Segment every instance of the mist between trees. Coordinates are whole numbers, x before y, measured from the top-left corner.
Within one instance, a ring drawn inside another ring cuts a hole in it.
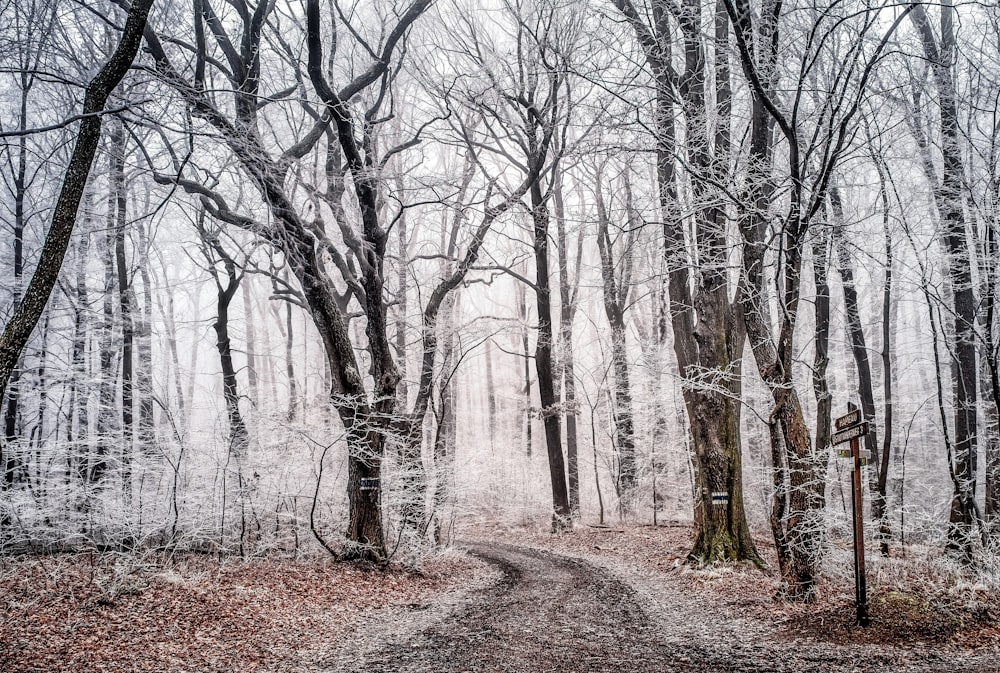
[[[31,0],[2,4],[2,219],[4,424],[0,521],[5,552],[168,546],[239,555],[323,549],[339,557],[417,561],[431,547],[451,541],[457,520],[487,516],[567,529],[583,521],[693,522],[692,561],[762,561],[749,531],[771,531],[787,596],[809,601],[829,542],[847,536],[848,468],[830,445],[830,423],[855,400],[873,429],[865,439],[870,527],[882,553],[909,543],[941,545],[974,567],[995,558],[1000,530],[1000,373],[997,310],[1000,191],[1000,9],[988,3],[569,0],[360,2],[203,0],[150,2]]]

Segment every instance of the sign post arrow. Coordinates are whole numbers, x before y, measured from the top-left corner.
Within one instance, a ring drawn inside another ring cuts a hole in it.
[[[867,435],[869,431],[869,425],[866,421],[861,423],[847,428],[833,434],[831,438],[831,444],[835,445],[847,442]]]
[[[841,430],[856,425],[862,422],[862,413],[860,409],[855,409],[847,414],[838,418],[834,422],[835,427],[837,430]]]

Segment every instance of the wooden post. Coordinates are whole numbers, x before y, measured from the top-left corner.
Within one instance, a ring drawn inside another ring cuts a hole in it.
[[[868,612],[865,561],[863,517],[863,498],[861,472],[862,465],[860,447],[861,443],[859,438],[855,438],[850,441],[853,464],[852,477],[852,499],[855,584],[857,619],[857,625],[866,626],[871,622]]]
[[[871,623],[868,611],[865,563],[863,516],[863,497],[861,469],[869,457],[861,448],[861,440],[869,431],[868,424],[863,420],[856,404],[848,403],[848,414],[836,420],[835,425],[839,431],[832,436],[832,444],[836,445],[846,441],[850,441],[850,451],[840,453],[844,457],[849,457],[852,462],[852,509],[856,607],[857,615],[856,623],[860,626],[867,626]]]

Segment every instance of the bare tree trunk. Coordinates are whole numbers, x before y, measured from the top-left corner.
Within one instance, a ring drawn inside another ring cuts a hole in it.
[[[157,297],[166,296],[165,306],[161,304],[160,309],[163,316],[165,328],[165,336],[171,369],[174,394],[176,398],[177,419],[176,428],[186,428],[187,406],[186,398],[182,381],[178,348],[178,336],[175,315],[173,292],[167,292],[157,291]],[[169,390],[170,383],[166,386]],[[157,289],[162,291],[162,287]]]
[[[244,277],[238,269],[235,260],[223,247],[216,233],[206,229],[204,210],[199,210],[197,225],[208,270],[215,283],[217,291],[217,313],[213,327],[217,337],[216,347],[219,353],[223,385],[223,394],[229,426],[227,467],[230,461],[236,462],[235,474],[238,487],[238,505],[240,513],[239,547],[241,555],[245,552],[246,534],[246,493],[243,469],[250,443],[249,433],[239,407],[239,390],[236,370],[234,365],[232,344],[229,332],[229,309]],[[221,262],[226,277],[224,283],[217,267]],[[225,522],[225,503],[222,516]]]
[[[942,180],[937,185],[936,199],[940,215],[947,258],[948,277],[952,285],[955,332],[954,360],[952,370],[956,393],[954,448],[950,471],[953,481],[953,497],[949,520],[949,547],[962,553],[967,560],[973,555],[972,528],[977,519],[975,496],[977,452],[977,370],[975,346],[976,299],[974,295],[963,207],[964,171],[961,148],[962,142],[952,68],[956,47],[954,27],[954,8],[948,0],[941,5],[941,24],[940,41],[935,35],[924,7],[917,4],[909,15],[920,37],[924,53],[930,64],[938,94],[941,154],[943,166]]]
[[[996,237],[995,224],[987,221],[983,246],[980,252],[980,284],[983,307],[980,313],[981,329],[984,336],[981,344],[980,371],[980,385],[983,391],[988,391],[990,398],[984,409],[984,419],[987,425],[984,429],[985,479],[984,517],[990,535],[996,537],[1000,532],[997,521],[1000,510],[1000,365],[995,324],[997,309],[996,289],[1000,252]]]
[[[515,301],[518,312],[522,352],[523,374],[524,386],[522,390],[523,396],[519,401],[519,414],[525,427],[524,438],[525,455],[529,460],[532,456],[533,440],[532,436],[533,422],[532,397],[531,358],[529,347],[528,310],[526,289],[520,284],[515,284]]]
[[[449,543],[446,525],[449,501],[451,497],[451,484],[454,478],[454,456],[457,430],[456,423],[457,378],[455,374],[455,338],[456,330],[455,319],[458,295],[452,292],[444,301],[443,311],[444,315],[442,326],[444,334],[444,341],[441,354],[441,364],[442,374],[439,385],[437,423],[433,448],[435,485],[433,499],[433,537],[436,545],[443,546]]]
[[[603,195],[603,171],[598,171],[595,188],[598,217],[598,247],[601,259],[603,300],[606,315],[611,331],[611,356],[614,373],[613,415],[615,426],[615,445],[617,452],[615,483],[622,517],[632,514],[637,472],[632,404],[626,336],[625,311],[628,305],[631,283],[634,236],[638,228],[633,220],[631,187],[627,167],[623,184],[626,197],[626,229],[628,233],[618,260],[613,259],[615,243],[609,232],[609,215]]]
[[[880,551],[884,557],[889,555],[889,541],[891,537],[891,525],[889,520],[887,503],[888,491],[888,475],[892,450],[894,414],[893,391],[895,376],[892,360],[894,351],[893,331],[895,322],[895,305],[892,300],[893,282],[893,245],[888,191],[886,185],[886,178],[881,160],[875,160],[879,176],[880,193],[886,258],[882,297],[882,342],[881,357],[883,373],[883,388],[884,406],[882,451],[880,458],[879,480],[877,488],[883,499],[883,512],[879,524]],[[900,481],[900,501],[902,486]]]
[[[829,455],[831,446],[832,404],[832,396],[828,388],[827,373],[829,359],[830,315],[831,303],[828,271],[831,252],[831,238],[829,228],[821,225],[813,241],[812,250],[812,259],[816,297],[815,302],[815,338],[813,372],[812,376],[813,388],[816,399],[816,433],[815,448],[817,456]]]
[[[13,306],[15,310],[20,306],[23,292],[24,254],[24,233],[27,220],[25,210],[27,159],[27,135],[21,135],[17,141],[17,166],[13,181],[14,193],[13,286]],[[8,448],[3,453],[3,459],[0,463],[3,475],[3,488],[10,488],[15,485],[21,466],[20,452],[13,447],[19,436],[20,382],[23,363],[23,354],[17,360],[10,374],[4,411],[4,443]],[[19,121],[18,127],[21,132],[25,132],[27,123],[27,107],[29,90],[22,79]]]
[[[73,436],[69,443],[68,473],[86,479],[86,465],[89,455],[89,401],[91,389],[87,352],[87,346],[89,335],[89,296],[86,268],[90,250],[91,200],[93,194],[88,192],[85,196],[85,215],[76,250],[76,263],[74,319],[72,346],[72,363],[73,379],[71,385],[71,393],[72,403],[68,425],[71,429]]]
[[[149,247],[151,243],[147,238],[145,225],[140,221],[137,225],[139,265],[138,270],[143,286],[143,301],[136,329],[136,384],[135,389],[138,405],[138,415],[137,430],[139,449],[146,455],[151,455],[156,439],[154,412],[152,322],[152,286],[149,268]]]
[[[99,239],[101,244],[100,256],[104,263],[104,277],[101,326],[99,341],[99,361],[100,369],[96,439],[95,454],[87,460],[86,479],[90,484],[99,481],[107,470],[107,457],[114,446],[118,444],[119,415],[116,410],[117,386],[119,371],[115,365],[116,341],[115,301],[117,282],[115,263],[115,190],[109,186],[105,231]],[[109,177],[115,161],[114,157],[109,154]]]
[[[109,129],[111,160],[110,184],[114,195],[115,229],[114,255],[115,259],[119,305],[119,316],[122,332],[121,369],[122,428],[123,438],[121,446],[120,476],[126,501],[131,498],[131,464],[134,447],[134,336],[133,308],[134,298],[131,281],[131,272],[126,257],[127,195],[124,174],[125,136],[121,122],[116,120]]]
[[[570,278],[569,252],[567,243],[565,210],[562,186],[562,174],[558,173],[555,177],[553,200],[557,231],[556,239],[559,263],[560,310],[559,321],[560,354],[559,358],[560,370],[558,376],[562,381],[564,416],[566,420],[566,454],[569,500],[572,516],[578,519],[580,514],[577,413],[576,385],[574,365],[573,322],[576,314],[582,252],[583,232],[581,228],[577,241],[575,269],[574,278]]]
[[[534,228],[534,249],[536,273],[535,290],[538,319],[538,336],[536,341],[535,358],[542,418],[544,427],[553,501],[552,530],[560,530],[572,526],[572,517],[569,501],[561,439],[560,417],[555,391],[555,373],[553,363],[553,334],[549,269],[549,231],[550,217],[547,200],[538,181],[534,181],[530,190],[532,217]]]
[[[409,306],[408,302],[409,286],[409,276],[410,270],[408,256],[409,237],[407,217],[407,213],[404,209],[399,215],[399,219],[396,223],[398,256],[397,281],[397,313],[395,343],[396,358],[399,363],[400,373],[400,380],[398,386],[399,405],[406,410],[408,403],[407,321]],[[399,192],[403,193],[402,177],[397,177],[397,188]]]
[[[486,369],[486,381],[488,401],[488,424],[490,439],[491,454],[495,449],[495,444],[497,429],[497,425],[498,403],[496,391],[496,384],[493,367],[493,339],[491,338],[486,341],[485,349]]]
[[[881,473],[882,462],[875,432],[875,409],[874,388],[867,346],[861,321],[861,309],[855,284],[853,263],[841,230],[846,225],[839,187],[832,185],[829,194],[834,217],[833,242],[837,257],[837,266],[844,292],[848,336],[858,376],[858,391],[863,418],[871,424],[871,431],[863,437],[864,448],[870,452],[872,469],[868,472],[871,495],[871,517],[880,523],[880,528],[885,526],[886,508],[886,480]],[[888,554],[888,540],[880,535],[880,548],[884,546],[883,556]],[[817,441],[817,452],[821,448]]]
[[[246,354],[249,398],[255,410],[259,404],[256,331],[255,323],[258,318],[253,306],[248,282],[243,282],[239,284],[241,290],[246,336]]]
[[[729,181],[731,94],[729,59],[730,23],[722,0],[714,5],[715,109],[709,112],[706,90],[708,71],[700,0],[685,0],[681,5],[656,0],[650,25],[628,0],[612,0],[635,30],[657,85],[657,168],[664,227],[664,258],[667,266],[670,310],[678,368],[686,383],[683,390],[694,454],[696,540],[690,556],[701,561],[732,560],[760,561],[750,536],[743,507],[739,393],[745,333],[739,298],[731,302],[728,272],[727,216],[716,187]],[[688,177],[698,213],[693,242],[687,241],[678,199],[678,182],[684,177],[675,171],[676,139],[673,102],[679,90],[684,115]],[[684,72],[679,77],[672,67],[671,42],[675,39],[669,16],[674,15],[684,40]],[[695,258],[700,262],[699,281],[693,284],[690,270]],[[715,118],[713,139],[709,117]]]

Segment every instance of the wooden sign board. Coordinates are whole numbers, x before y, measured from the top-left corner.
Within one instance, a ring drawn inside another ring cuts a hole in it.
[[[841,430],[858,424],[862,422],[862,413],[860,409],[855,409],[847,414],[836,419],[834,423],[836,429]]]
[[[831,438],[831,444],[835,445],[850,441],[850,440],[862,437],[868,434],[869,430],[869,425],[866,421],[862,423],[833,434]]]

